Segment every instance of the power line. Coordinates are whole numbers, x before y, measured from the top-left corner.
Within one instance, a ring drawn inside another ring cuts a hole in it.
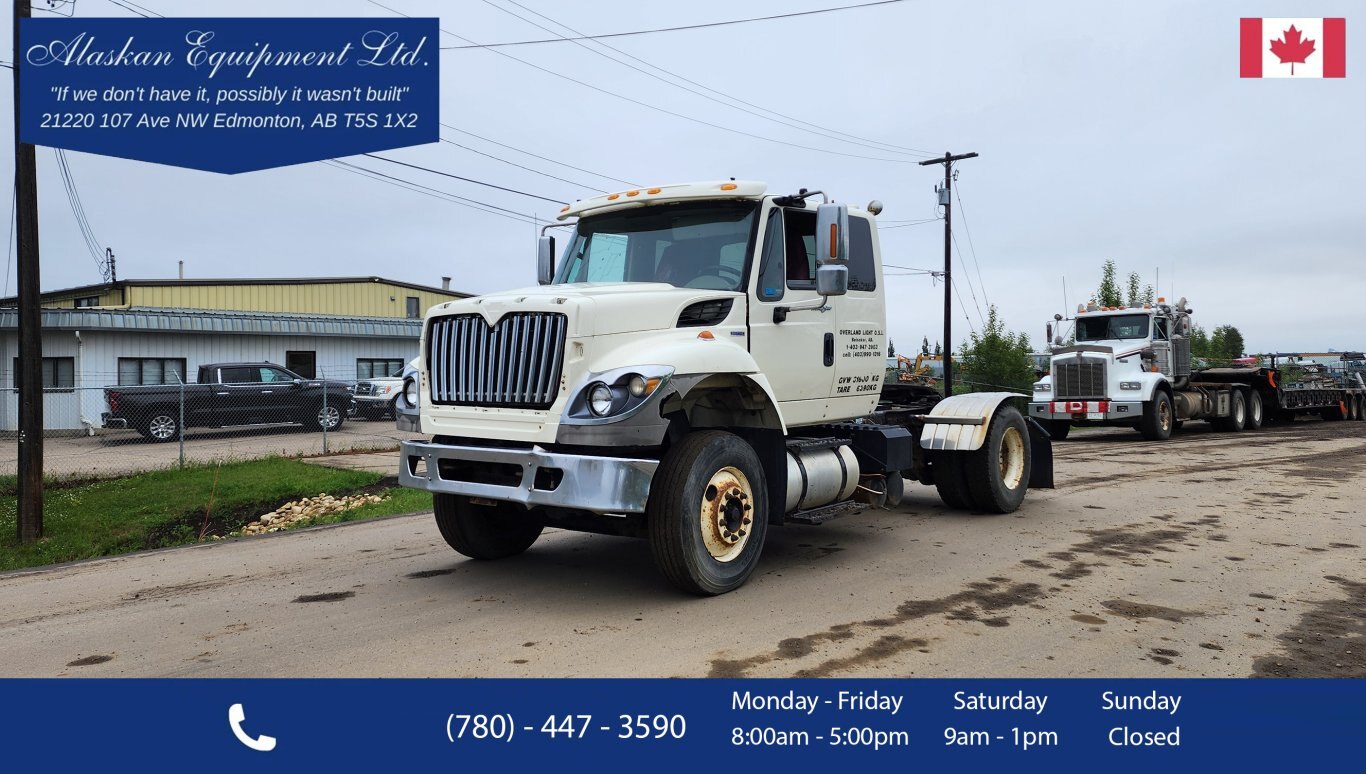
[[[326,160],[322,163],[332,166],[382,182],[445,201],[489,214],[530,224],[547,219],[531,214],[519,212],[426,186],[398,177],[393,176],[343,161]]]
[[[717,27],[831,13],[899,3],[906,0],[881,0],[858,4],[773,15],[687,25],[591,35],[581,35],[576,38],[557,38],[485,44],[473,44],[462,46],[449,46],[441,48],[448,50],[474,48],[494,48],[555,43],[577,40],[594,40]]]
[[[879,231],[903,228],[942,221],[942,218],[934,217],[936,218],[927,218],[919,220],[908,221],[893,225],[883,226],[879,224]]]
[[[639,184],[599,173],[572,165],[485,137],[446,123],[441,123],[440,126],[504,148],[570,169],[592,175],[597,177],[635,187],[639,187]]]
[[[100,243],[90,225],[64,150],[59,148],[53,148],[54,154],[56,158],[59,172],[79,231],[97,267],[103,276],[105,269],[105,259],[101,251]]]
[[[965,212],[961,199],[961,194],[959,189],[955,189],[954,194],[958,202],[959,214],[963,221],[964,229],[970,245],[970,250],[974,263],[978,278],[978,283],[983,291],[983,299],[990,305],[989,300],[982,277],[980,269],[980,264],[977,258]]]
[[[128,11],[144,18],[148,18],[152,12],[145,13],[141,10],[136,9],[118,0],[109,0],[110,3],[120,7]],[[160,18],[165,18],[160,14],[154,14]]]
[[[985,327],[985,320],[973,286],[970,273],[967,278],[967,283],[979,317]],[[956,235],[951,234],[953,248],[958,255],[959,263],[965,263],[962,254],[956,239]]]
[[[445,138],[438,138],[443,142],[462,149],[542,176],[573,185],[606,194],[605,190],[570,180],[537,170],[482,151],[477,150]]]
[[[555,34],[585,50],[666,84],[732,109],[797,130],[883,152],[903,152],[923,158],[932,152],[895,146],[881,147],[889,144],[869,141],[850,135],[840,136],[818,125],[783,115],[696,82],[607,44],[594,40],[595,45],[610,50],[642,64],[649,68],[739,104],[730,104],[702,91],[684,86],[591,47],[577,40],[564,36],[552,29],[527,18],[489,0],[480,0],[485,4],[545,31]],[[522,4],[516,0],[507,0],[509,3],[578,35],[582,33],[567,25]],[[781,117],[775,118],[762,113],[768,113]]]
[[[408,163],[370,153],[360,154],[378,160],[427,172],[458,180],[549,202],[562,205],[568,203],[561,200],[555,199],[465,177],[419,165]]]
[[[631,103],[652,110],[684,120],[734,134],[786,146],[839,156],[884,162],[914,164],[916,160],[869,156],[804,145],[768,137],[721,125],[661,107],[615,92],[603,88],[541,66],[491,47],[490,52],[552,76]],[[404,13],[375,0],[367,0],[367,2],[401,16],[411,18],[409,14]],[[472,43],[469,39],[439,26],[439,30],[460,40]],[[882,0],[885,2],[901,0]]]

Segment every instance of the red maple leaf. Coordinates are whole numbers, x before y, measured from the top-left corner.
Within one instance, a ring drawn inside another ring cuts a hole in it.
[[[1279,58],[1282,64],[1291,63],[1291,74],[1294,75],[1294,63],[1305,63],[1307,57],[1315,51],[1315,43],[1312,39],[1302,38],[1302,34],[1293,24],[1288,30],[1284,31],[1280,40],[1271,40],[1270,45],[1271,52]]]

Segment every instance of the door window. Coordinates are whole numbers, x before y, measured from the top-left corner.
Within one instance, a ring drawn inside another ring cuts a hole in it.
[[[784,224],[787,287],[791,289],[815,289],[816,252],[815,248],[816,214],[810,210],[788,209],[784,211]]]
[[[782,210],[774,208],[770,214],[765,232],[764,249],[759,272],[757,295],[760,301],[777,301],[783,299],[785,278],[784,241],[784,227]]]

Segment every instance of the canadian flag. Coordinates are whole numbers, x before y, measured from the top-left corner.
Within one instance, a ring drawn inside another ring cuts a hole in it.
[[[1242,18],[1240,26],[1240,74],[1242,78],[1294,77],[1299,78],[1345,78],[1345,18]]]

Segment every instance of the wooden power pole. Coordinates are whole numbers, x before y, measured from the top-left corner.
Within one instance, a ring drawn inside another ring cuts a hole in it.
[[[20,22],[31,15],[31,0],[15,0],[13,52],[16,211],[15,222],[17,247],[18,305],[18,372],[17,376],[19,411],[18,439],[17,524],[18,539],[21,544],[37,541],[43,532],[43,410],[41,310],[36,165],[36,154],[34,145],[20,142],[20,70],[23,59],[20,48]]]
[[[942,203],[944,207],[944,266],[943,277],[945,285],[943,331],[944,340],[943,359],[943,373],[944,397],[952,396],[952,345],[951,318],[952,300],[951,245],[952,241],[951,218],[951,184],[953,177],[952,166],[955,161],[978,157],[976,152],[954,155],[946,152],[942,158],[933,158],[920,162],[921,166],[943,164],[945,169],[945,181],[941,193]]]

